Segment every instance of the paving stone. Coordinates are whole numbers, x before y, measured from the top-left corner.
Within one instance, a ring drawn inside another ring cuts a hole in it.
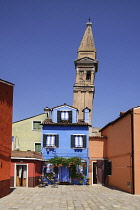
[[[106,210],[111,210],[115,209],[124,210],[136,210],[140,209],[140,196],[131,195],[127,193],[97,185],[91,186],[78,186],[58,186],[58,188],[51,188],[51,186],[42,189],[37,187],[35,188],[16,188],[12,193],[5,197],[0,199],[0,210],[16,209],[21,210],[25,209],[26,210],[33,210],[37,209],[48,210],[66,210],[64,209],[71,210],[90,210],[88,209],[99,210],[101,209]]]

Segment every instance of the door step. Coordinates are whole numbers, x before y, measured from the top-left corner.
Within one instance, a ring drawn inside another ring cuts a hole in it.
[[[71,185],[71,183],[69,182],[60,182],[59,185]]]

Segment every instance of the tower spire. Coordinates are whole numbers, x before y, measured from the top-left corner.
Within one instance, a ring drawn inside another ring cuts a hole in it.
[[[94,42],[94,40],[92,32],[92,24],[89,18],[89,22],[86,25],[86,29],[83,37],[78,50],[78,59],[74,61],[75,65],[76,73],[76,81],[75,81],[73,93],[74,93],[73,98],[73,106],[79,109],[79,119],[84,119],[83,112],[84,109],[87,108],[91,110],[89,114],[89,124],[93,125],[92,124],[92,117],[93,101],[95,89],[94,86],[95,73],[97,72],[98,68],[98,62],[96,59],[96,50]]]
[[[91,24],[90,19],[89,17],[89,22],[87,22],[86,27],[86,29],[81,42],[78,50],[78,59],[84,57],[89,57],[95,59],[96,59],[96,50],[94,42],[94,40],[92,32],[92,22]]]

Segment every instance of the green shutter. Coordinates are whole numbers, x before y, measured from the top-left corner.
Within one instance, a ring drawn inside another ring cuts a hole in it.
[[[59,135],[56,135],[55,138],[55,145],[58,149],[59,145]]]
[[[46,147],[46,143],[47,135],[44,134],[43,137],[43,147]]]
[[[71,148],[74,148],[75,146],[75,136],[73,135],[71,135]]]
[[[86,148],[86,135],[84,135],[83,138],[83,148]]]
[[[58,123],[61,122],[61,111],[57,111],[57,121]]]
[[[71,124],[72,122],[72,111],[69,111],[69,120],[68,120]]]
[[[40,154],[41,150],[41,143],[35,143],[35,152],[39,152]]]

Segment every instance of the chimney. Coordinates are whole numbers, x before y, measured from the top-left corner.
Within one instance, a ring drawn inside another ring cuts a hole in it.
[[[46,112],[47,118],[48,119],[50,119],[51,109],[47,107],[45,107],[44,110],[45,114]]]

